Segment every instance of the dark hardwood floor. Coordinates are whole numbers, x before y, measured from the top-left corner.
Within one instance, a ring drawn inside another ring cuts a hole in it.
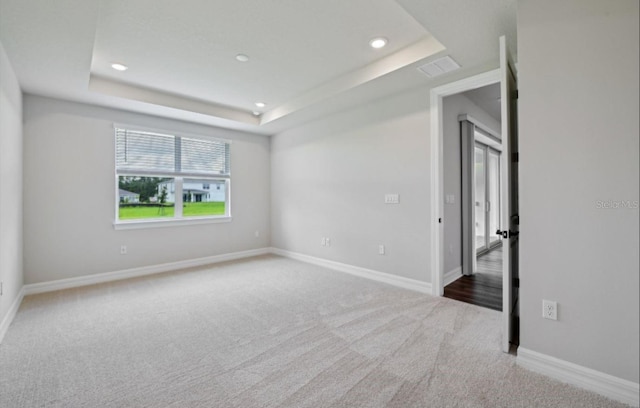
[[[477,261],[477,272],[470,276],[463,276],[444,288],[444,296],[453,299],[499,311],[502,311],[502,247],[500,246],[485,254],[479,257]]]
[[[502,277],[502,244],[493,249],[489,252],[482,255],[478,258],[477,263],[478,273],[494,275]]]

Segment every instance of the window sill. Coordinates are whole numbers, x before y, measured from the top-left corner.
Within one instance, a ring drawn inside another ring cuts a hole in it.
[[[137,229],[158,228],[183,226],[209,224],[232,222],[232,216],[224,217],[195,217],[191,218],[169,219],[136,220],[128,221],[115,221],[113,224],[115,230]]]

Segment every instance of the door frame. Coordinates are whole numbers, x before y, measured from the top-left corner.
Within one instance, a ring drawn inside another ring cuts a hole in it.
[[[502,180],[503,168],[502,151],[488,145],[487,148],[487,157],[489,162],[492,154],[497,156],[497,186],[496,184],[498,200],[493,206],[497,206],[498,227],[501,226],[502,218]],[[489,219],[487,227],[489,245],[488,250],[490,251],[498,246],[502,245],[502,239],[500,236],[493,244],[491,241],[491,231],[495,231],[491,226],[491,220]],[[489,184],[488,187],[487,196],[491,195]],[[491,166],[488,163],[487,171],[490,171]],[[496,208],[490,208],[489,212],[494,211]]]
[[[442,199],[443,195],[443,98],[452,95],[500,82],[502,121],[501,125],[502,155],[502,224],[508,235],[513,234],[513,240],[508,236],[506,242],[509,250],[503,251],[503,305],[502,318],[503,322],[502,347],[503,352],[510,352],[510,342],[518,328],[517,318],[518,310],[513,300],[518,293],[514,294],[512,286],[518,291],[519,284],[514,276],[517,272],[518,234],[518,216],[511,217],[512,208],[511,206],[512,192],[518,193],[513,185],[511,171],[509,167],[512,161],[511,138],[517,138],[517,133],[512,132],[517,122],[512,122],[511,112],[517,116],[517,110],[512,110],[512,100],[517,99],[517,88],[511,89],[517,82],[515,70],[507,48],[505,36],[499,38],[500,52],[500,65],[498,69],[457,81],[432,89],[430,93],[431,133],[431,220],[432,224],[431,239],[432,295],[442,296],[444,291],[443,280],[444,253],[443,249],[444,231],[442,220],[444,203]],[[511,250],[513,246],[515,259],[511,259]],[[517,155],[513,155],[515,161],[517,163]]]
[[[434,226],[431,230],[431,272],[432,292],[433,296],[442,296],[444,292],[444,231],[442,219],[444,211],[443,192],[444,183],[443,156],[443,99],[449,96],[501,82],[501,69],[497,69],[433,88],[430,92],[430,98],[431,136],[430,140],[431,158],[431,219]]]

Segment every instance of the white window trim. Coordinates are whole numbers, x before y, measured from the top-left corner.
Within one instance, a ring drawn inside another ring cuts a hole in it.
[[[120,221],[118,220],[114,221],[113,226],[115,230],[139,229],[183,226],[209,224],[224,223],[232,222],[232,216],[218,216],[216,217],[191,217],[187,218],[157,219],[134,220],[128,221]]]
[[[228,175],[212,176],[192,175],[186,174],[179,176],[172,175],[167,177],[173,178],[175,187],[175,196],[180,198],[180,204],[182,204],[182,185],[183,179],[192,177],[196,178],[225,181],[225,215],[218,215],[199,217],[183,217],[181,205],[174,208],[174,218],[157,218],[125,220],[118,219],[119,211],[119,176],[124,174],[118,174],[116,167],[114,165],[115,185],[115,213],[112,227],[116,230],[156,228],[223,223],[232,222],[231,209],[231,177]],[[113,128],[172,135],[182,137],[216,141],[232,144],[232,140],[205,135],[164,129],[160,129],[128,124],[117,123],[113,123]],[[139,174],[136,172],[130,174],[133,176],[146,175],[141,172]],[[154,176],[158,176],[163,177],[164,175],[154,173]]]
[[[179,219],[177,220],[183,219],[183,212],[184,202],[183,195],[184,197],[183,184],[183,177],[175,177],[174,180],[175,191],[174,195],[175,199],[174,204],[174,215],[173,219]],[[226,207],[224,211],[227,211]]]

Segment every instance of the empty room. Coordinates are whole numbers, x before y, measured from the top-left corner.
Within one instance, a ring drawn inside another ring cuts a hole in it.
[[[639,4],[637,0],[349,0],[222,1],[218,0],[0,0],[0,407],[638,407],[640,368],[639,195],[640,175]]]

